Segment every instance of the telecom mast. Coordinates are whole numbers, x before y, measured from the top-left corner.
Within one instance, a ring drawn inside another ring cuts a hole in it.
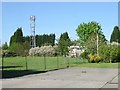
[[[36,47],[35,32],[35,18],[36,20],[35,16],[30,16],[30,23],[31,35],[31,40],[30,44],[32,48]]]

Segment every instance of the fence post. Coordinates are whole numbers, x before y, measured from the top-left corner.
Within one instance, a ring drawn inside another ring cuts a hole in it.
[[[46,59],[44,54],[44,59],[45,71],[46,69]]]
[[[4,68],[4,56],[2,56],[2,71]]]
[[[57,69],[59,69],[59,65],[58,54],[57,57]]]
[[[77,57],[75,57],[76,59],[76,65],[78,62],[77,61]]]
[[[27,58],[26,54],[25,56],[25,60],[26,64],[26,72],[28,69]]]
[[[69,68],[70,64],[69,66],[70,62],[69,64],[69,57],[67,60],[67,68]]]

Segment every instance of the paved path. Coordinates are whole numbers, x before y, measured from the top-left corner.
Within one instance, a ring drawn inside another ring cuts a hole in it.
[[[91,68],[69,68],[67,69],[63,69],[54,71],[50,71],[45,73],[39,74],[29,75],[17,78],[7,79],[3,79],[3,80],[2,84],[3,88],[118,88],[118,69],[111,69],[93,68],[95,69]]]

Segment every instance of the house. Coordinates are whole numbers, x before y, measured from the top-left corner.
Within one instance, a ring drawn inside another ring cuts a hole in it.
[[[77,45],[74,46],[70,46],[69,49],[69,56],[72,57],[79,57],[82,52],[84,52],[84,50],[82,49],[83,48]]]

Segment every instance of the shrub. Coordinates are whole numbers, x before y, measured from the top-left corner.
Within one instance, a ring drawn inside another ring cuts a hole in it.
[[[90,54],[88,55],[89,57],[89,62],[92,63],[99,63],[101,61],[101,57],[95,54],[95,55]]]
[[[103,57],[100,59],[103,59],[103,62],[109,63],[110,62],[115,62],[113,63],[118,62],[120,62],[120,45],[115,45],[117,44],[113,45],[111,44],[107,45],[108,44],[99,46],[99,53],[100,57]]]
[[[89,57],[89,62],[95,63],[94,62],[94,55],[90,54],[88,55]]]
[[[94,58],[94,60],[97,64],[98,63],[101,61],[101,57],[96,55]]]
[[[2,50],[7,50],[8,48],[7,42],[4,42],[6,43],[2,45]]]
[[[89,52],[85,51],[81,53],[80,56],[80,57],[84,59],[88,59],[88,53]]]
[[[43,46],[39,47],[31,48],[29,51],[29,55],[32,56],[45,56],[43,55],[48,56],[55,56],[56,54],[56,50],[57,46],[52,46],[54,47],[50,46]]]
[[[7,50],[2,50],[2,57],[14,57],[18,55],[14,52]]]
[[[110,51],[110,56],[111,62],[115,63],[116,62],[120,62],[120,46],[114,45],[112,45]]]

